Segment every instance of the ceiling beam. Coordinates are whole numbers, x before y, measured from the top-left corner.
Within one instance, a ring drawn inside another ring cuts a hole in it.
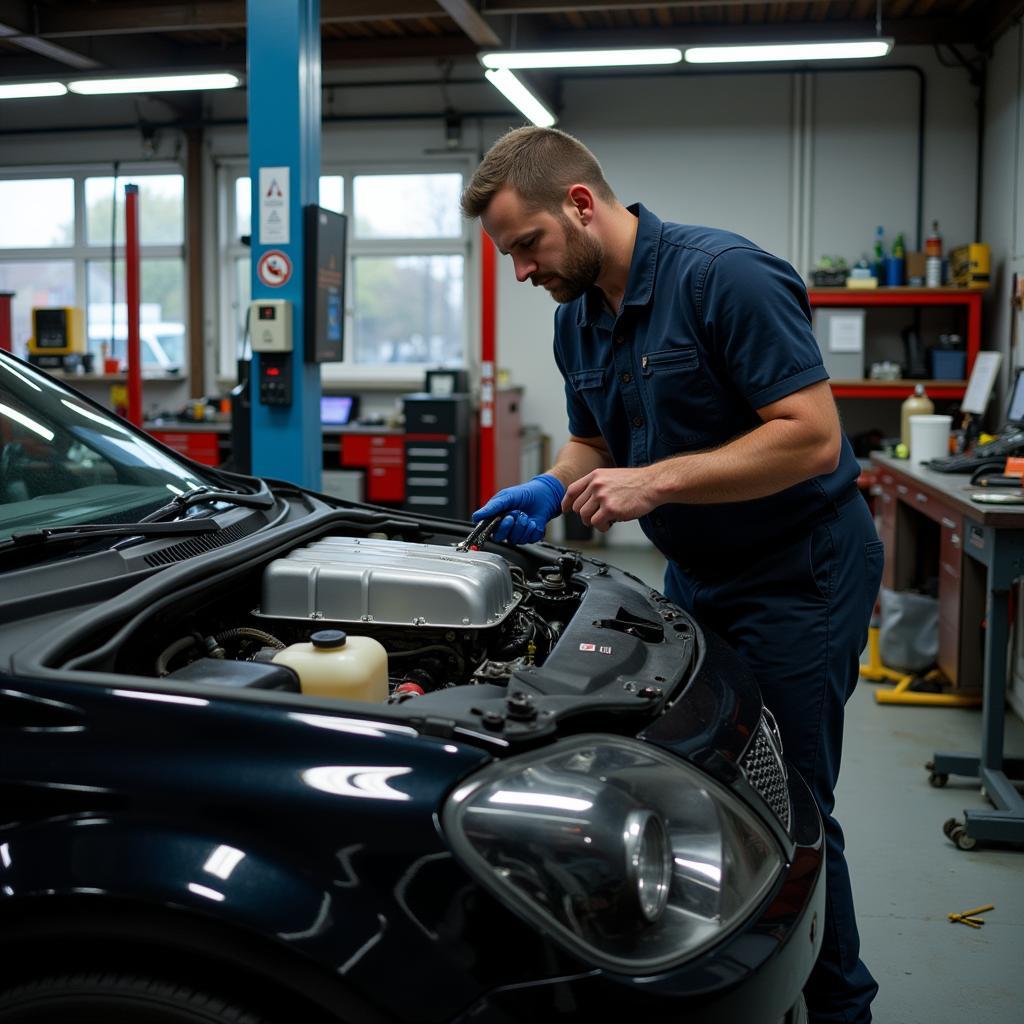
[[[737,7],[757,7],[782,6],[800,3],[806,4],[807,0],[575,0],[571,3],[554,0],[483,0],[481,12],[486,15],[506,15],[540,13],[592,12],[622,10],[664,8]],[[835,0],[831,0],[835,6],[840,6]],[[843,6],[850,6],[847,1]]]
[[[982,25],[980,42],[986,46],[993,43],[1017,20],[1024,16],[1024,0],[995,0],[987,5],[982,19]]]
[[[246,25],[246,0],[203,0],[203,3],[134,3],[99,9],[81,3],[58,10],[38,6],[35,16],[37,34],[48,38],[224,29],[243,29]],[[359,21],[417,19],[441,16],[442,12],[435,0],[321,0],[321,24]]]
[[[518,48],[562,50],[566,49],[701,45],[819,41],[833,39],[870,38],[875,35],[873,22],[832,21],[828,22],[742,25],[681,24],[668,28],[646,29],[599,29],[580,31],[538,32],[529,25],[520,23],[518,34]],[[883,24],[883,34],[901,45],[930,45],[936,43],[974,43],[979,29],[970,19],[915,18],[891,21]]]
[[[5,3],[5,11],[0,26],[0,35],[21,48],[55,62],[77,69],[93,69],[103,65],[86,55],[47,40],[41,39],[35,32],[33,11],[27,2]]]
[[[437,0],[438,4],[459,27],[469,39],[479,46],[484,47],[495,47],[503,45],[501,39],[488,24],[468,0]]]
[[[464,36],[430,36],[425,37],[383,38],[360,40],[324,40],[322,46],[322,61],[324,65],[357,61],[387,61],[409,59],[429,59],[472,56],[478,52],[479,46]]]

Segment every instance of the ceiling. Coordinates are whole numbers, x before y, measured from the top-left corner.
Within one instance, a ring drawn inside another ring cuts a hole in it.
[[[678,0],[674,2],[629,2],[625,0],[482,0],[321,0],[324,69],[364,62],[386,64],[394,61],[471,58],[477,51],[503,47],[549,48],[655,44],[662,45],[745,40],[768,41],[875,34],[876,0]],[[130,71],[161,68],[245,66],[245,0],[204,0],[200,3],[149,0],[0,0],[0,81],[81,71]],[[1024,12],[1024,0],[880,0],[882,34],[904,44],[956,44],[984,48]]]

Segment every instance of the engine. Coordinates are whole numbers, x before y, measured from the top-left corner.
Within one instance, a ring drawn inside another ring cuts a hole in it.
[[[354,651],[381,645],[389,701],[396,702],[453,685],[506,682],[518,667],[543,664],[578,605],[584,588],[572,575],[580,566],[573,554],[527,569],[496,553],[390,539],[385,536],[325,536],[266,563],[259,575],[259,604],[240,617],[224,620],[223,602],[218,602],[217,628],[210,630],[211,612],[194,616],[194,629],[164,645],[150,671],[157,675],[220,683],[246,679],[244,684],[294,690],[290,673],[272,670],[285,663],[294,669],[313,647],[327,647],[326,631],[342,631],[351,639],[346,654],[351,662]],[[309,688],[298,670],[304,693]]]

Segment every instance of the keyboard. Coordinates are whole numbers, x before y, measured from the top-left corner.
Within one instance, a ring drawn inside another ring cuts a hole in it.
[[[1008,457],[1024,452],[1024,429],[1017,429],[1004,434],[987,444],[978,446],[970,452],[934,459],[923,464],[929,468],[944,473],[971,473],[984,466],[997,465],[1002,468],[1001,463]]]

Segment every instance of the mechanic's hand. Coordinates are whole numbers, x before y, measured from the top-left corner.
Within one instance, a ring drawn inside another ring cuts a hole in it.
[[[584,524],[605,533],[613,523],[636,519],[648,513],[660,504],[653,489],[652,466],[633,468],[603,468],[593,471],[573,483],[566,492],[562,501],[562,511],[571,509],[579,514]]]
[[[565,491],[563,484],[551,474],[541,474],[526,483],[502,489],[481,508],[473,513],[472,519],[475,523],[507,512],[492,537],[497,541],[507,540],[513,544],[531,543],[542,539],[547,522],[559,514]]]

